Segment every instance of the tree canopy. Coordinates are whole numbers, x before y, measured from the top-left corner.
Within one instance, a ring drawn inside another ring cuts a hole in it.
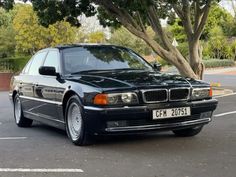
[[[39,25],[37,16],[30,5],[21,5],[23,6],[18,6],[18,8],[15,16],[13,22],[14,30],[16,31],[16,35],[15,38],[17,42],[17,47],[16,45],[18,51],[28,52],[32,54],[42,47],[44,47],[44,37],[45,29],[41,26]]]
[[[216,0],[122,0],[124,1],[116,0],[64,0],[60,1],[44,0],[31,0],[34,9],[38,14],[40,23],[46,27],[58,21],[65,20],[73,25],[79,26],[80,25],[77,17],[83,13],[88,16],[93,15],[97,13],[101,24],[105,26],[110,26],[117,27],[122,25],[133,34],[143,40],[161,57],[170,63],[176,66],[182,75],[194,78],[201,78],[204,68],[202,61],[201,46],[199,40],[203,32],[211,6]],[[184,57],[177,47],[173,46],[172,43],[173,38],[169,36],[161,24],[161,19],[168,17],[173,17],[173,14],[178,16],[186,34],[189,53],[189,58]],[[154,39],[148,35],[146,31],[149,25],[155,33],[156,38]]]
[[[81,25],[80,24],[77,17],[80,15],[84,14],[88,16],[93,16],[96,12],[96,8],[91,4],[89,0],[79,0],[81,1],[73,0],[65,0],[61,1],[51,0],[31,0],[34,9],[37,13],[38,17],[41,24],[46,27],[50,24],[57,23],[55,22],[64,20],[75,26],[79,27]]]
[[[206,39],[209,38],[209,34],[211,29],[217,27],[217,26],[221,27],[224,33],[229,36],[230,35],[233,33],[234,19],[234,18],[228,11],[221,7],[220,6],[219,4],[215,3],[210,10],[209,16],[207,21],[206,24],[205,28],[203,32],[202,39]]]
[[[6,57],[11,54],[14,53],[15,48],[16,44],[15,39],[15,32],[12,25],[13,15],[13,14],[8,12],[4,9],[0,7],[0,57]]]
[[[151,50],[150,47],[148,47],[144,41],[139,38],[135,36],[126,29],[123,27],[116,29],[112,34],[112,35],[108,42],[112,44],[120,45],[121,46],[125,46],[130,48],[142,55],[149,55],[151,54]]]
[[[8,10],[13,8],[14,0],[0,0],[0,7],[4,8],[4,9]]]
[[[31,5],[16,5],[13,10],[15,14],[13,20],[13,26],[15,33],[14,37],[16,41],[16,50],[20,52],[33,54],[40,49],[51,46],[55,46],[59,44],[67,44],[76,42],[77,32],[77,27],[72,27],[70,23],[65,21],[57,21],[56,23],[50,24],[47,28],[41,25],[39,21],[38,17],[36,13],[33,9]]]

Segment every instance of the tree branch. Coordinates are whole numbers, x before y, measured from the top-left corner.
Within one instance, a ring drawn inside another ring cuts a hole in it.
[[[195,20],[194,25],[194,34],[196,32],[199,25],[199,22],[201,18],[202,14],[200,7],[199,0],[196,0],[194,3],[195,18],[194,22]]]
[[[183,18],[183,14],[181,9],[182,8],[177,5],[178,4],[173,3],[172,6],[174,10],[179,17],[179,18]]]
[[[178,16],[181,20],[181,21],[183,24],[184,29],[189,40],[190,38],[191,40],[193,33],[191,21],[190,14],[190,6],[188,0],[182,0],[183,5],[182,8],[176,3],[173,3],[172,6],[174,10]],[[187,2],[187,4],[183,4],[185,3]]]
[[[234,12],[234,16],[236,16],[236,5],[234,1],[235,0],[230,0],[231,2],[232,8]]]
[[[201,21],[200,21],[195,33],[194,32],[194,37],[196,40],[199,39],[202,33],[207,20],[208,15],[209,13],[212,0],[208,0],[206,4],[202,9],[202,14],[203,12],[201,19]]]
[[[160,57],[165,58],[170,62],[173,63],[173,62],[170,58],[172,57],[166,57],[170,55],[170,52],[166,50],[159,44],[154,40],[149,38],[149,37],[145,32],[144,33],[140,27],[141,26],[137,27],[137,23],[131,23],[130,15],[126,15],[128,14],[127,10],[125,13],[125,10],[121,10],[120,8],[116,6],[109,0],[94,0],[92,1],[99,5],[100,5],[105,9],[114,17],[118,19],[120,23],[124,26],[132,33],[137,36],[141,38],[149,44]]]
[[[142,31],[146,33],[146,29],[144,24],[143,23],[139,12],[136,12],[138,21],[140,26],[142,30]]]
[[[183,6],[182,10],[183,12],[183,17],[181,18],[185,29],[188,34],[188,35],[192,35],[193,33],[191,18],[190,5],[189,0],[182,0]]]
[[[127,11],[121,9],[117,7],[109,0],[93,0],[99,5],[100,5],[110,13],[108,14],[110,14],[119,20],[122,24],[126,24],[126,26],[127,26],[134,31],[135,31],[136,34],[140,36],[144,36],[145,35],[142,31],[140,26],[134,21],[133,17],[130,16]]]
[[[156,10],[154,6],[149,6],[147,10],[148,18],[152,27],[155,32],[160,38],[163,44],[168,50],[172,50],[173,48],[173,47],[169,39],[166,34],[161,25],[160,18],[159,18]]]
[[[136,28],[138,28],[140,30],[141,28],[135,21],[134,19],[127,11],[117,7],[113,4],[111,0],[93,0],[93,2],[97,3],[97,4],[102,6],[106,8],[105,9],[109,10],[112,14],[115,14],[121,18],[124,18],[124,16],[127,22],[128,20],[130,24]]]

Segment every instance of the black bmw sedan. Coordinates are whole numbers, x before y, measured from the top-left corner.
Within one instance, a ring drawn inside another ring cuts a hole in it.
[[[202,81],[182,77],[178,75],[173,75],[161,73],[158,65],[153,66],[148,63],[141,57],[133,51],[127,48],[111,45],[96,45],[83,44],[75,45],[59,46],[55,48],[49,48],[38,51],[31,59],[19,75],[13,77],[11,83],[10,97],[14,106],[14,115],[16,124],[20,127],[27,127],[31,126],[34,120],[59,128],[65,129],[71,141],[77,145],[83,145],[88,144],[93,136],[98,135],[111,135],[126,134],[145,133],[151,131],[171,131],[178,136],[193,136],[197,134],[202,130],[203,126],[211,121],[212,114],[217,106],[217,100],[212,99],[212,91],[210,85]]]

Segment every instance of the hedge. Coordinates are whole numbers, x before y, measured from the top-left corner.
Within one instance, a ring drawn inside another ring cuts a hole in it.
[[[233,60],[227,59],[210,59],[206,60],[203,60],[204,63],[206,68],[210,68],[223,67],[235,66],[235,62]]]
[[[17,72],[23,69],[23,68],[29,60],[31,58],[28,56],[24,56],[22,57],[2,58],[0,58],[0,71],[3,72]]]

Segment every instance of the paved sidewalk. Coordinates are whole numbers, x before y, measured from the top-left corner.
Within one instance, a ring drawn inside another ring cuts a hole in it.
[[[204,75],[236,75],[236,67],[229,67],[225,68],[208,68],[204,71]],[[170,67],[168,68],[164,68],[161,70],[165,73],[173,73],[177,74],[180,72],[174,67]]]
[[[214,74],[227,75],[236,75],[236,67],[230,67],[226,68],[220,68],[206,69],[205,74],[209,74],[210,75]]]

